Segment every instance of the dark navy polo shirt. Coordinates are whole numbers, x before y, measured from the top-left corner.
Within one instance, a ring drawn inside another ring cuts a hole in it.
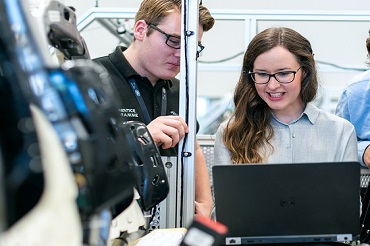
[[[170,115],[172,110],[178,114],[179,108],[179,80],[175,78],[171,80],[159,80],[154,87],[146,77],[141,77],[132,67],[122,53],[127,48],[119,46],[115,50],[115,51],[107,56],[94,59],[97,62],[104,66],[108,72],[113,83],[113,87],[119,95],[121,100],[120,105],[118,110],[124,121],[136,121],[145,122],[143,112],[137,99],[128,81],[129,78],[134,78],[151,119],[161,116],[162,101],[162,88],[166,88],[167,108],[165,115]],[[161,154],[167,156],[177,156],[175,147],[174,149],[165,150],[161,150]]]

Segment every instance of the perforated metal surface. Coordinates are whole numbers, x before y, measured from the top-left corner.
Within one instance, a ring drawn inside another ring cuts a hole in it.
[[[151,231],[157,229],[161,228],[160,227],[160,205],[158,205],[153,209],[155,209],[154,214],[152,216],[152,221],[150,222],[148,230]]]
[[[360,186],[362,188],[367,188],[370,180],[370,174],[366,173],[362,173],[361,175]]]
[[[213,146],[201,146],[201,148],[205,157],[205,158],[209,172],[210,176],[211,184],[213,183],[212,176],[212,168],[214,161],[214,150]]]

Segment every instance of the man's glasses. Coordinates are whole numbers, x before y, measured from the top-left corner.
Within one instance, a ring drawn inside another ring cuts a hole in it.
[[[166,45],[172,48],[176,49],[180,49],[181,47],[181,37],[173,35],[171,35],[158,28],[158,27],[153,24],[149,22],[147,22],[147,25],[151,28],[161,33],[166,36],[166,42],[165,40]],[[205,48],[200,42],[198,45],[196,58],[198,58],[200,54],[204,49]]]
[[[204,50],[205,46],[204,46],[200,43],[198,43],[197,51],[196,58],[198,59],[200,55],[200,53]]]
[[[253,81],[257,84],[266,84],[270,81],[271,77],[274,77],[279,83],[283,84],[287,84],[292,82],[295,78],[296,73],[302,68],[300,67],[295,71],[285,71],[279,72],[272,74],[270,74],[262,72],[250,72],[248,73],[251,77]]]

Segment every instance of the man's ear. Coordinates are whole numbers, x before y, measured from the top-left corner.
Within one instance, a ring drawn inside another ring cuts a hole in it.
[[[148,27],[148,26],[144,20],[140,20],[138,21],[137,21],[134,27],[134,36],[136,40],[143,40],[143,39],[146,35]]]

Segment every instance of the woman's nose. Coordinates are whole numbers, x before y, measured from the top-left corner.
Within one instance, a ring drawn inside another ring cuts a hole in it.
[[[278,82],[274,76],[271,76],[269,81],[268,83],[268,87],[273,90],[273,89],[277,89],[276,88],[280,87],[280,83]]]

